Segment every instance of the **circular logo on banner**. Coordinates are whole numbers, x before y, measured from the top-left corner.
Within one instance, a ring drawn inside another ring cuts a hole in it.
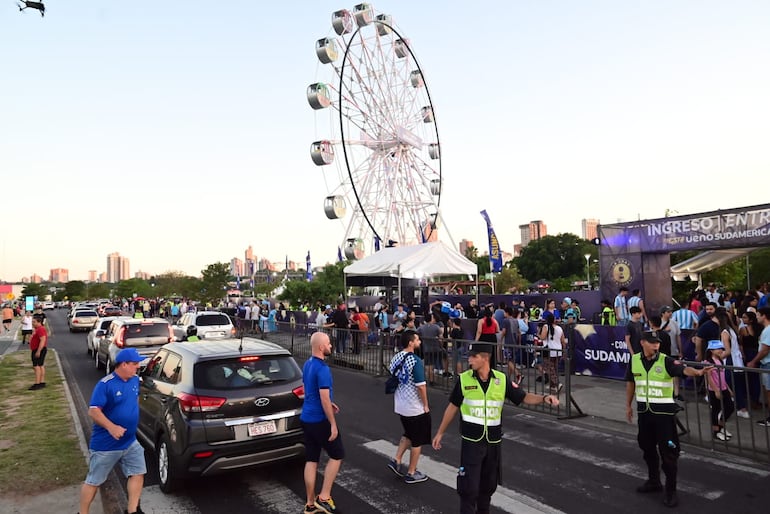
[[[628,285],[633,279],[632,267],[629,261],[622,258],[614,260],[611,266],[611,275],[612,279],[617,285],[622,286]]]

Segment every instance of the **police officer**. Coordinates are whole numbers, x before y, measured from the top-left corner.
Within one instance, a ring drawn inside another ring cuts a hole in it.
[[[200,338],[197,334],[197,327],[193,325],[191,325],[187,327],[186,332],[186,341],[200,341]]]
[[[680,451],[675,416],[678,408],[674,400],[674,377],[693,376],[703,376],[711,367],[696,369],[688,367],[668,356],[659,352],[660,340],[656,331],[643,332],[641,343],[642,351],[632,356],[626,374],[626,417],[630,424],[633,418],[632,403],[635,394],[637,402],[638,432],[638,443],[648,468],[648,480],[637,488],[637,492],[642,493],[658,492],[663,490],[660,478],[660,467],[666,475],[665,492],[663,503],[669,507],[675,507],[678,503],[676,491],[677,463]]]
[[[460,374],[452,392],[439,428],[432,442],[434,449],[440,450],[443,435],[459,410],[461,415],[461,462],[458,474],[457,486],[461,501],[460,514],[489,514],[491,497],[500,481],[501,429],[502,407],[506,397],[516,404],[524,403],[530,405],[545,404],[556,406],[560,403],[556,396],[527,393],[515,383],[507,381],[505,374],[490,368],[490,360],[496,346],[487,342],[474,342],[468,348],[470,369]]]

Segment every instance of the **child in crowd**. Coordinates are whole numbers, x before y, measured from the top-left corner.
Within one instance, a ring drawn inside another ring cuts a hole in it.
[[[721,441],[728,441],[733,435],[725,429],[726,422],[734,411],[733,394],[727,383],[723,366],[725,354],[725,347],[721,340],[711,340],[708,344],[704,362],[716,366],[707,373],[708,396],[710,408],[713,437]]]

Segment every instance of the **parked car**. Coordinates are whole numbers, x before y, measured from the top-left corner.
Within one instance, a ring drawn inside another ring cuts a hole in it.
[[[98,369],[103,366],[107,375],[111,372],[118,352],[124,348],[133,347],[143,356],[149,357],[155,354],[159,348],[173,340],[173,333],[167,320],[159,318],[120,318],[112,321],[106,335],[99,342],[95,356],[95,364]]]
[[[102,312],[102,316],[106,317],[110,317],[121,316],[124,314],[121,308],[113,305],[103,306]]]
[[[74,311],[68,322],[70,332],[85,331],[92,329],[99,317],[95,310],[81,310],[83,309]]]
[[[287,459],[304,456],[303,432],[299,418],[304,400],[304,390],[301,371],[289,352],[276,344],[249,338],[241,339],[226,339],[171,343],[161,348],[142,371],[139,401],[140,416],[137,437],[144,446],[154,452],[158,464],[160,487],[163,492],[171,492],[180,480],[192,476],[206,476]]]
[[[182,341],[186,340],[188,327],[195,326],[197,330],[197,336],[201,339],[228,338],[236,336],[235,328],[230,318],[227,314],[216,311],[200,311],[202,312],[188,313],[184,314],[173,326],[174,338],[175,341]]]
[[[54,310],[55,308],[55,303],[51,301],[45,301],[43,302],[42,303],[42,310]]]
[[[87,352],[89,356],[94,356],[99,346],[101,339],[105,337],[112,322],[117,319],[121,319],[121,317],[115,316],[100,317],[92,329],[89,332],[86,338]],[[127,320],[131,318],[123,318]]]

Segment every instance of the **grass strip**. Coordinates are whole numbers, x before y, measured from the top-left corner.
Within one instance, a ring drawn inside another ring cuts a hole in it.
[[[0,398],[0,497],[20,497],[49,491],[65,486],[81,483],[87,472],[87,466],[80,448],[71,416],[62,378],[53,350],[49,349],[46,364],[46,388],[30,392],[28,388],[34,381],[34,374],[31,364],[29,351],[20,351],[9,354],[0,359],[0,390],[3,394]]]

